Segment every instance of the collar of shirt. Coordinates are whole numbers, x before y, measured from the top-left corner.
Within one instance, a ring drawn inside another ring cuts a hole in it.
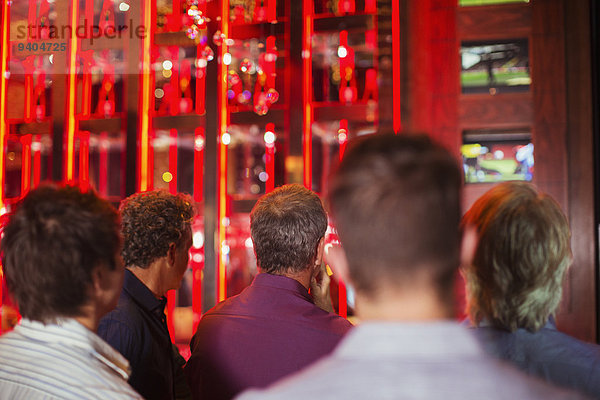
[[[167,300],[164,296],[159,299],[157,299],[150,289],[142,282],[127,268],[125,271],[125,277],[123,287],[133,300],[138,303],[141,307],[147,310],[156,316],[161,320],[165,318],[164,311]]]
[[[313,300],[308,291],[302,284],[294,279],[280,275],[274,275],[266,273],[261,273],[256,275],[252,283],[252,286],[259,287],[268,287],[291,291],[296,293],[310,302],[314,304]]]
[[[432,358],[477,357],[483,354],[480,346],[469,330],[452,321],[412,322],[376,322],[365,322],[354,328],[347,334],[335,351],[336,356],[344,358],[378,358],[395,357]]]
[[[40,322],[23,318],[17,328],[20,334],[29,339],[50,344],[60,344],[79,348],[89,352],[94,357],[118,374],[125,380],[128,380],[130,373],[129,361],[94,333],[72,318],[63,318],[54,323],[45,324]]]

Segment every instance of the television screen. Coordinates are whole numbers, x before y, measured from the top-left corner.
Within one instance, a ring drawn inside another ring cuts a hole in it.
[[[526,38],[514,40],[489,42],[463,42],[460,49],[461,63],[461,81],[462,93],[484,93],[488,92],[493,95],[498,93],[528,91],[531,83],[529,64],[528,42]]]
[[[510,181],[531,181],[533,177],[534,165],[534,146],[529,132],[521,131],[489,131],[466,131],[463,135],[463,144],[461,148],[461,152],[466,183],[484,183]]]

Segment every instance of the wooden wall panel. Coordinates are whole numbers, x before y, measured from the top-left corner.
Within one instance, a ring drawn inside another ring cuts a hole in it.
[[[595,229],[593,216],[594,210],[593,136],[591,76],[589,9],[590,11],[590,0],[569,1],[565,11],[565,32],[566,58],[567,118],[568,127],[567,142],[569,197],[569,208],[568,213],[572,234],[573,267],[569,271],[567,286],[564,296],[569,301],[565,302],[566,311],[561,316],[561,324],[566,325],[576,336],[589,341],[595,341],[597,337],[596,272]]]
[[[477,40],[527,37],[531,31],[531,9],[521,4],[509,5],[487,6],[481,7],[464,7],[459,9],[458,16],[458,33],[461,40]]]
[[[496,96],[491,96],[487,94],[478,94],[462,96],[459,105],[459,118],[462,129],[495,128],[513,128],[530,127],[534,114],[531,95],[530,93],[510,93]]]
[[[563,9],[562,0],[532,2],[533,19],[531,44],[530,48],[533,103],[534,107],[534,121],[533,140],[536,147],[535,153],[536,163],[534,178],[535,183],[543,190],[553,195],[566,211],[568,209],[567,188],[566,114],[565,61],[564,34],[564,25],[559,17]]]
[[[433,0],[430,13],[431,19],[431,40],[430,45],[432,61],[431,79],[432,99],[431,103],[432,135],[449,149],[458,155],[461,142],[458,124],[458,99],[460,91],[459,76],[459,44],[457,36],[456,13],[456,0]]]

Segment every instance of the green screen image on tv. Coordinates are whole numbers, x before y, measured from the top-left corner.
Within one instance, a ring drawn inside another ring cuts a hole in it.
[[[461,59],[461,81],[462,93],[489,93],[493,95],[508,92],[521,92],[528,91],[531,83],[529,64],[529,51],[527,39],[513,39],[515,40],[467,42],[461,43],[460,55]]]

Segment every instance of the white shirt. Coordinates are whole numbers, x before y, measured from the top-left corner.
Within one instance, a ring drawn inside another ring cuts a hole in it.
[[[88,399],[142,399],[127,383],[129,367],[128,361],[99,337],[74,319],[66,318],[55,324],[43,324],[39,322],[23,319],[16,328],[0,337],[0,398],[16,400],[61,399],[73,400]]]

